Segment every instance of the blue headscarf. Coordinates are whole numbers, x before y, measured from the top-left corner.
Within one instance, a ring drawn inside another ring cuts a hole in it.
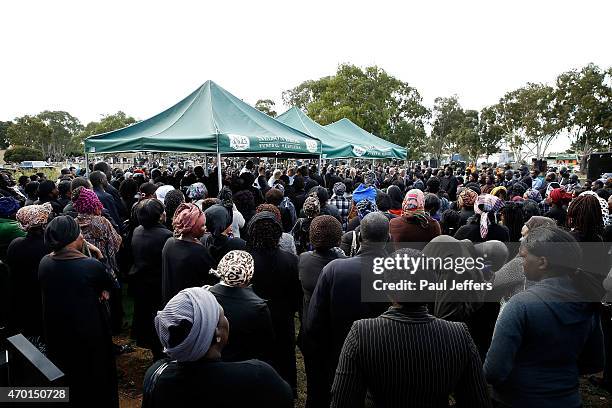
[[[0,218],[10,218],[19,210],[20,206],[19,202],[15,198],[11,197],[0,197]]]

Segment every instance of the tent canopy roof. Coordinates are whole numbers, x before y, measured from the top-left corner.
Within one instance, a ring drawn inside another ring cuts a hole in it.
[[[399,159],[406,159],[407,153],[406,149],[383,139],[363,129],[348,119],[344,118],[324,127],[335,133],[355,141],[364,149],[369,150],[391,151],[391,157]]]
[[[87,138],[85,142],[85,153],[103,153],[145,151],[174,152],[202,152],[228,154],[263,153],[291,154],[316,157],[321,153],[321,144],[319,140],[275,120],[239,99],[215,83],[209,80],[185,98],[170,108],[150,118],[124,128]]]
[[[293,107],[288,110],[276,118],[279,121],[309,135],[321,140],[323,153],[324,157],[329,158],[398,158],[391,148],[387,148],[381,150],[368,146],[368,148],[362,147],[358,135],[354,132],[350,134],[339,134],[330,129],[321,125],[313,120],[297,107]]]

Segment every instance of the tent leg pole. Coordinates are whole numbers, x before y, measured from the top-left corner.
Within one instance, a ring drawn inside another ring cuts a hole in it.
[[[221,192],[222,188],[222,173],[221,164],[222,166],[221,159],[221,154],[219,153],[217,153],[217,170],[218,184],[219,192]]]
[[[205,176],[207,176],[209,175],[207,161],[207,154],[204,154],[204,171]]]
[[[320,175],[322,174],[323,160],[321,154],[319,157],[319,163],[318,174]]]
[[[87,178],[89,178],[89,172],[90,174],[89,167],[89,158],[87,153],[85,153],[84,156],[84,163],[86,171],[85,175],[86,175]]]
[[[276,156],[275,161],[275,169],[278,169],[278,159]]]

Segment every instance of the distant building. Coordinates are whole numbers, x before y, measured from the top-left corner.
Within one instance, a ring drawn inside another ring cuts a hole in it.
[[[570,167],[573,166],[577,166],[579,163],[578,155],[573,153],[562,153],[560,154],[553,154],[546,157],[549,166],[566,166]]]

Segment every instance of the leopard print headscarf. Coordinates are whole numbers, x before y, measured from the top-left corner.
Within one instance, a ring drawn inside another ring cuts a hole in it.
[[[213,270],[212,273],[220,278],[225,285],[232,286],[248,285],[253,277],[254,271],[254,261],[252,257],[248,252],[240,250],[234,250],[227,253],[219,262],[217,270]]]

